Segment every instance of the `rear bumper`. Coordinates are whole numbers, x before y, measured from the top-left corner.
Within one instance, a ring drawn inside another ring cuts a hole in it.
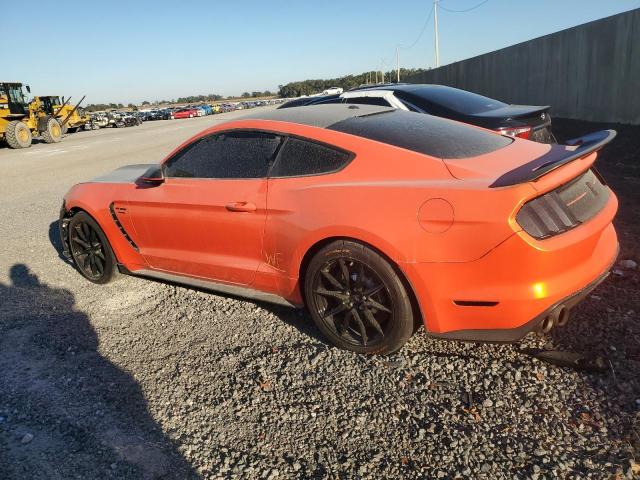
[[[581,300],[606,277],[618,254],[618,243],[616,233],[611,221],[617,208],[617,202],[613,194],[610,202],[597,217],[573,230],[539,242],[523,232],[518,232],[478,260],[471,262],[449,263],[405,263],[400,265],[416,294],[427,331],[435,337],[478,341],[513,342],[537,328],[551,310],[562,305],[570,308]]]
[[[512,343],[518,341],[531,332],[540,330],[542,324],[554,311],[563,309],[569,311],[588,296],[593,290],[609,276],[611,267],[615,261],[610,266],[592,282],[585,287],[556,303],[529,321],[519,327],[503,329],[493,329],[459,330],[441,333],[430,333],[433,337],[452,340],[499,343]]]

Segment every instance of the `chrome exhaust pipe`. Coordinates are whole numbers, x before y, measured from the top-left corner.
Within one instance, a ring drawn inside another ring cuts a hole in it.
[[[568,323],[570,316],[570,312],[569,308],[563,307],[560,310],[557,320],[557,326],[561,326],[560,327],[564,326]]]
[[[550,312],[548,316],[543,319],[540,325],[540,333],[544,334],[548,333],[555,325],[560,325],[560,321],[564,321],[565,323],[568,319],[568,314],[563,316],[566,309],[560,306],[555,308]]]

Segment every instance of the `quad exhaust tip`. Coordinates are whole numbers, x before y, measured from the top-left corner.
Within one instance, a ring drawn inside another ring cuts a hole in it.
[[[563,306],[558,306],[551,311],[542,321],[539,328],[540,333],[545,334],[549,332],[555,326],[562,326],[566,325],[569,319],[569,309]]]

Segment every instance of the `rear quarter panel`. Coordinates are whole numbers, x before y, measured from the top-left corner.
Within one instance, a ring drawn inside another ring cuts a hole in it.
[[[486,182],[463,181],[453,178],[441,160],[388,145],[337,132],[309,127],[271,125],[274,130],[278,129],[331,144],[353,152],[356,156],[345,169],[331,174],[269,180],[268,209],[264,246],[266,273],[283,276],[284,282],[279,289],[283,296],[291,298],[296,288],[302,260],[307,251],[319,242],[332,237],[349,237],[368,243],[399,264],[422,262],[466,262],[479,258],[520,229],[510,219],[524,200],[536,191],[528,184],[508,189],[488,189]],[[442,233],[431,233],[425,230],[418,221],[421,206],[429,199],[444,199],[452,205],[454,222]]]

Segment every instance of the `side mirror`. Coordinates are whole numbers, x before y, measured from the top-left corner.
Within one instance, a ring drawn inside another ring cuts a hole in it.
[[[140,178],[141,181],[147,183],[155,185],[159,185],[165,182],[165,178],[160,165],[154,165],[147,170]]]
[[[25,85],[27,86],[25,87],[28,93],[31,93],[30,87],[29,85]]]

